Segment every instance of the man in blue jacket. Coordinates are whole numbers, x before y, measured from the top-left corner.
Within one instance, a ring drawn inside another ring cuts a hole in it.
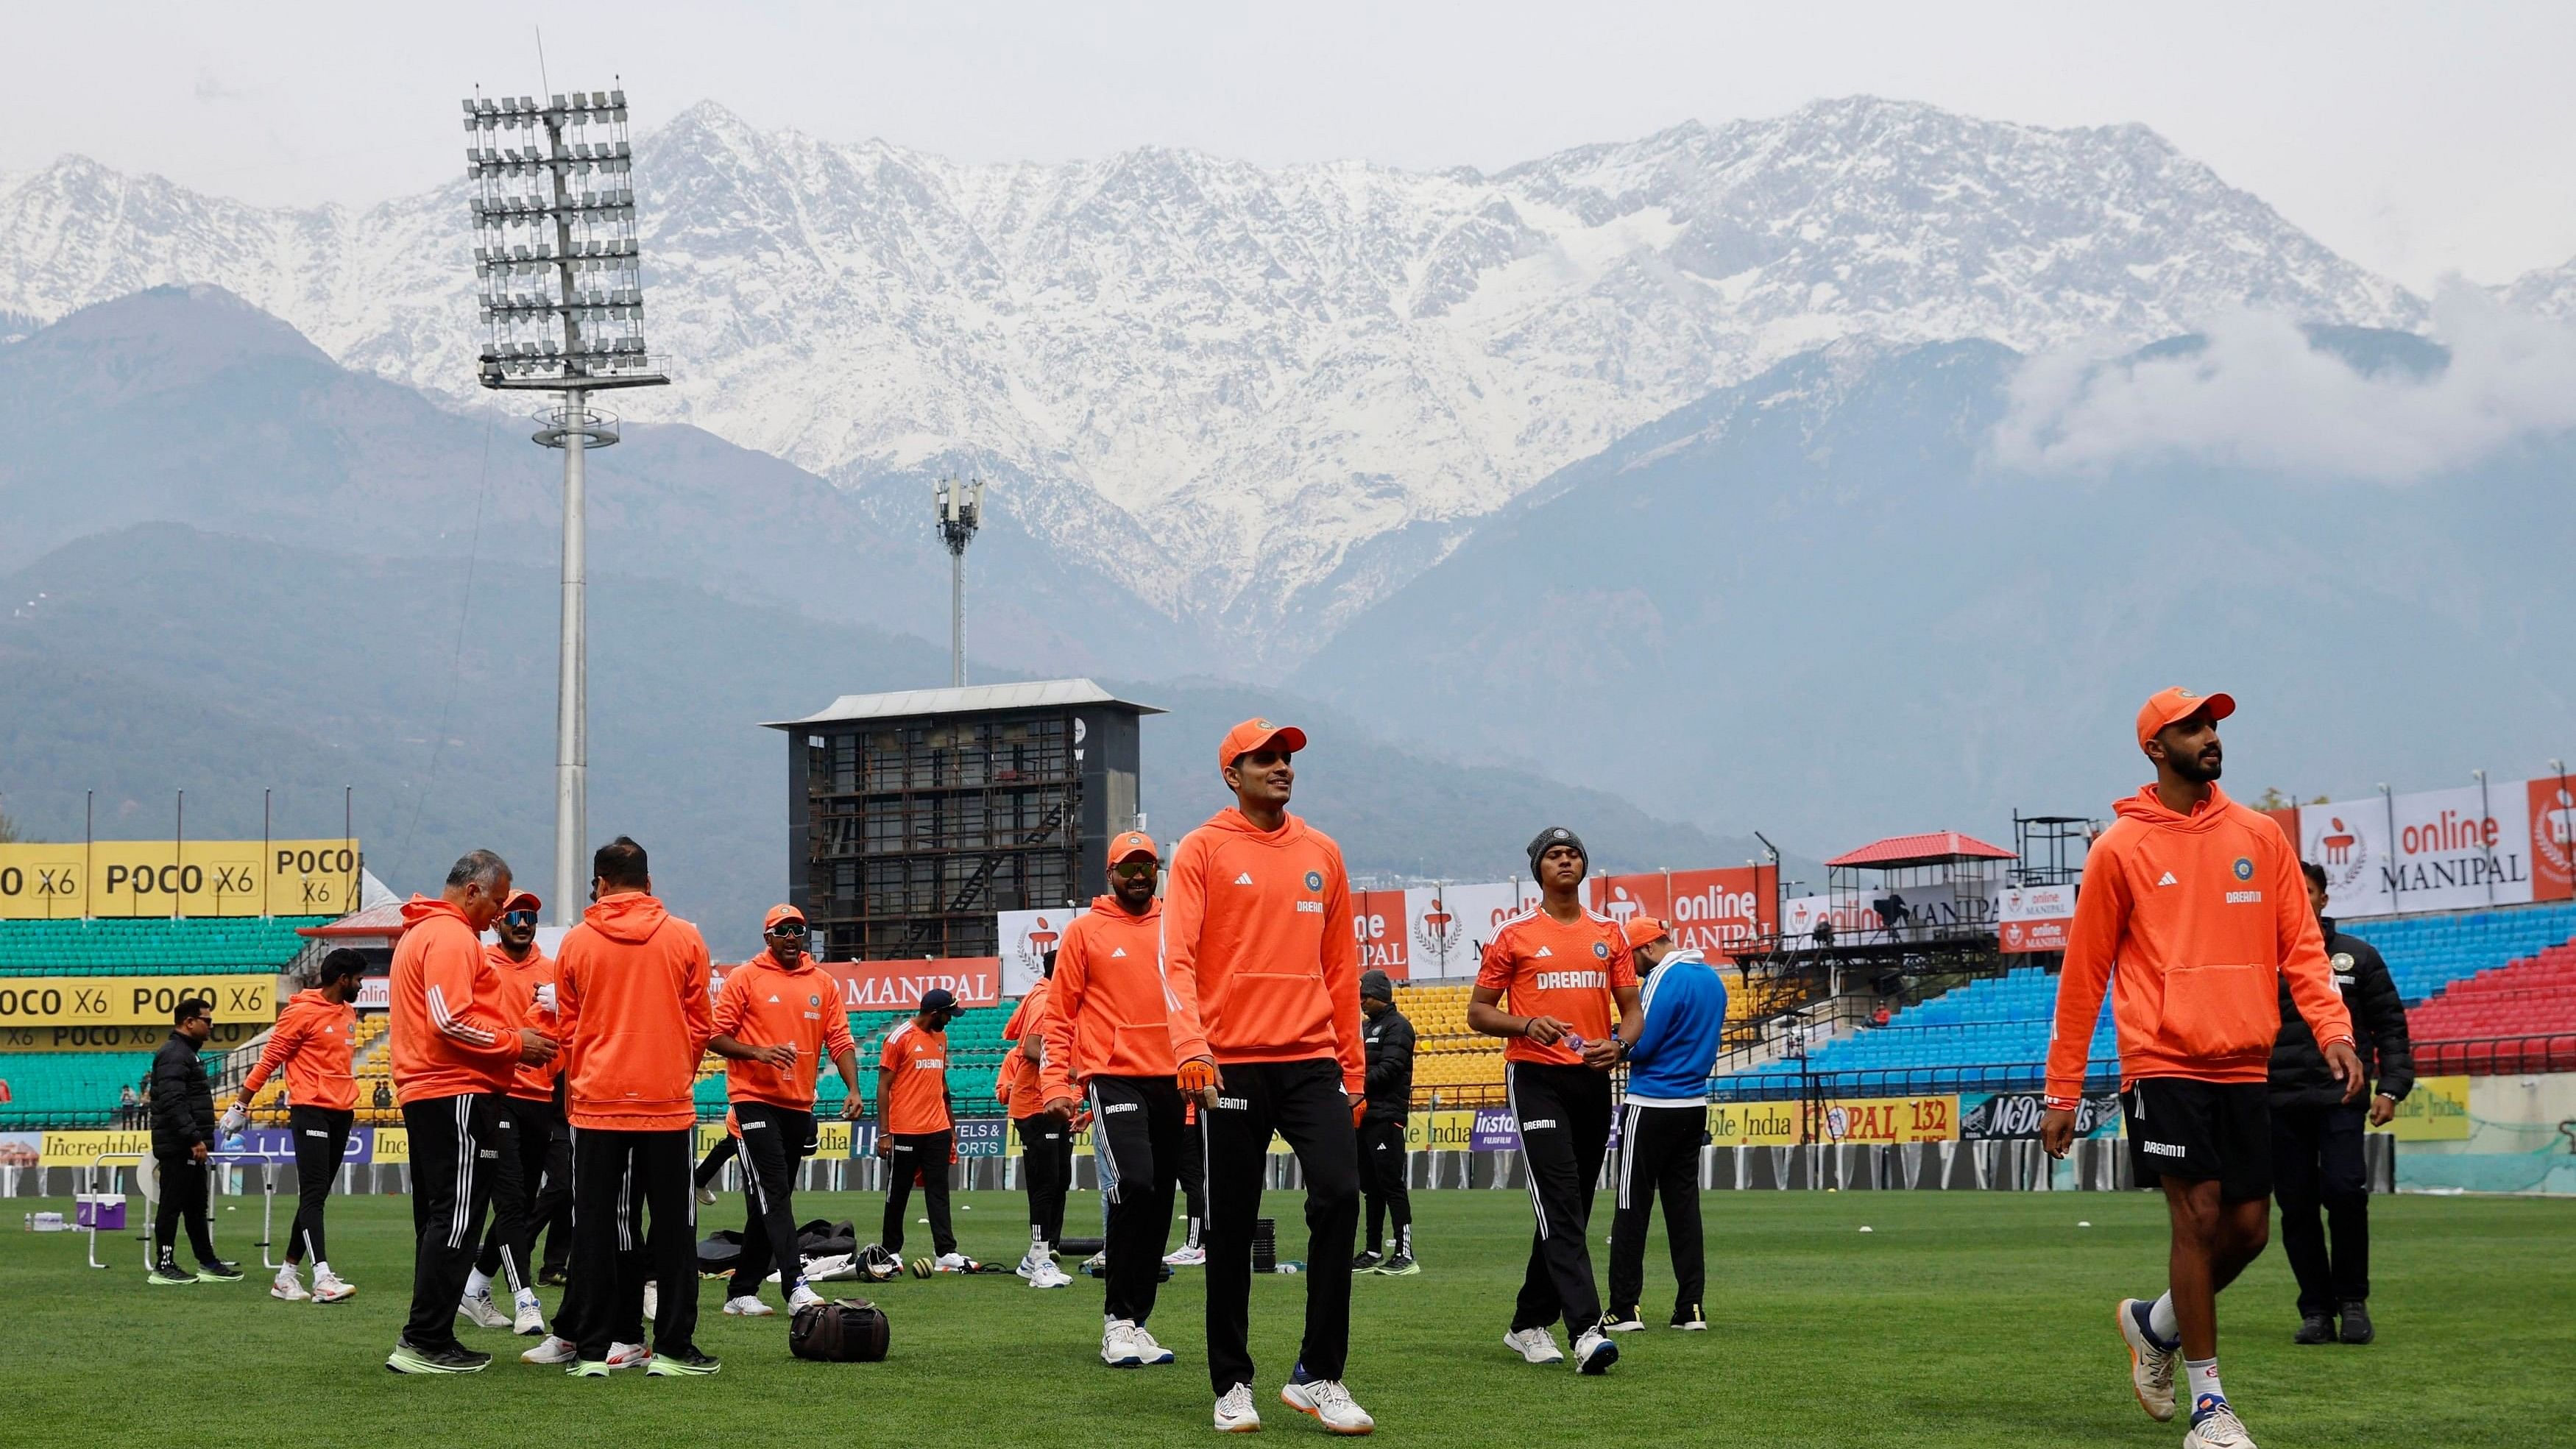
[[[1704,1259],[1699,1200],[1699,1154],[1707,1136],[1708,1082],[1722,1043],[1728,996],[1720,977],[1698,950],[1677,950],[1666,921],[1639,917],[1624,927],[1641,984],[1642,1030],[1628,1057],[1629,1076],[1620,1118],[1616,1162],[1616,1206],[1610,1250],[1608,1332],[1639,1331],[1645,1243],[1656,1194],[1662,1195],[1677,1301],[1669,1327],[1703,1332]]]

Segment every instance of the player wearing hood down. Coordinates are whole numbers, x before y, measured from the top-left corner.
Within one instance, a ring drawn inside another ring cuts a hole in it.
[[[297,1167],[298,1203],[286,1254],[272,1284],[272,1296],[285,1301],[339,1302],[356,1292],[329,1267],[323,1213],[330,1188],[341,1169],[354,1120],[357,1091],[353,1071],[354,1004],[367,966],[363,954],[343,947],[326,954],[317,968],[314,986],[293,995],[280,1015],[261,1058],[248,1075],[222,1125],[227,1132],[239,1131],[256,1092],[281,1069],[287,1082],[288,1122]],[[313,1266],[313,1287],[304,1289],[297,1265],[309,1260]]]
[[[1348,1349],[1352,1260],[1360,1201],[1356,1125],[1365,1104],[1357,955],[1346,869],[1337,844],[1287,812],[1303,731],[1257,719],[1235,725],[1220,743],[1217,763],[1237,802],[1185,837],[1174,854],[1163,909],[1162,966],[1172,1001],[1170,1029],[1181,1089],[1199,1104],[1208,1184],[1206,1330],[1216,1429],[1241,1433],[1261,1427],[1251,1396],[1255,1368],[1247,1342],[1253,1229],[1274,1131],[1295,1151],[1307,1186],[1306,1310],[1301,1355],[1279,1398],[1339,1434],[1368,1434],[1374,1423],[1342,1383]]]
[[[2070,1151],[2096,1022],[2106,986],[2111,992],[2132,1161],[2140,1184],[2160,1183],[2172,1223],[2167,1292],[2154,1300],[2122,1300],[2114,1319],[2131,1358],[2133,1389],[2149,1416],[2165,1422],[2178,1412],[2173,1375],[2178,1357],[2186,1373],[2190,1419],[2185,1449],[2252,1449],[2252,1441],[2223,1391],[2218,1367],[2216,1296],[2262,1252],[2268,1240],[2272,1170],[2268,1074],[2281,1023],[2278,994],[2285,983],[2348,1102],[2366,1085],[2347,1011],[2335,988],[2295,850],[2273,819],[2231,801],[2218,787],[2223,757],[2216,725],[2236,708],[2231,696],[2166,689],[2149,698],[2136,717],[2136,743],[2156,767],[2156,781],[2116,804],[2116,821],[2092,844],[2060,979],[2047,1068],[2042,1143],[2053,1157]]]

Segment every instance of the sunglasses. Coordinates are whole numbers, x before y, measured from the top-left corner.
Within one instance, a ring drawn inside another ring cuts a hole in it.
[[[503,917],[504,922],[514,927],[532,927],[538,923],[538,912],[533,910],[519,910],[506,913]]]
[[[1152,875],[1158,868],[1158,862],[1149,859],[1122,861],[1112,867],[1112,873],[1120,878],[1135,879]]]
[[[769,928],[767,934],[777,937],[793,939],[803,939],[808,933],[808,926],[800,921],[788,920],[779,923]]]

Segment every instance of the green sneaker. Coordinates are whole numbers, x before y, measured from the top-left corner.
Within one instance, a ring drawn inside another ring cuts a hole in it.
[[[200,1281],[197,1275],[177,1267],[174,1260],[165,1259],[150,1270],[147,1276],[147,1284],[162,1286],[194,1285]]]
[[[200,1281],[213,1282],[240,1282],[244,1277],[237,1264],[222,1259],[200,1261],[196,1274]]]
[[[576,1360],[564,1370],[567,1376],[583,1377],[606,1378],[611,1376],[611,1371],[605,1360]]]
[[[401,1340],[386,1362],[386,1368],[391,1372],[422,1375],[461,1374],[479,1372],[491,1362],[491,1355],[455,1346],[437,1350],[426,1350],[415,1346],[407,1340]]]
[[[657,1348],[646,1370],[648,1376],[666,1377],[675,1376],[703,1376],[716,1374],[720,1367],[720,1360],[689,1349],[675,1351]]]

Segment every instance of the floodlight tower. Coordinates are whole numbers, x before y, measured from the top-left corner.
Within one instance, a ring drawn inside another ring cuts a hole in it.
[[[980,502],[985,485],[982,479],[959,480],[951,478],[940,480],[935,487],[938,532],[952,559],[952,686],[963,687],[966,681],[965,598],[965,554],[980,524]]]
[[[488,389],[556,392],[559,405],[538,413],[533,441],[564,453],[554,906],[559,925],[579,920],[586,830],[585,452],[619,441],[616,415],[589,405],[589,394],[602,389],[659,385],[669,381],[644,346],[627,101],[621,90],[553,95],[545,105],[529,96],[464,100],[480,317],[486,334],[479,356],[479,382]]]

